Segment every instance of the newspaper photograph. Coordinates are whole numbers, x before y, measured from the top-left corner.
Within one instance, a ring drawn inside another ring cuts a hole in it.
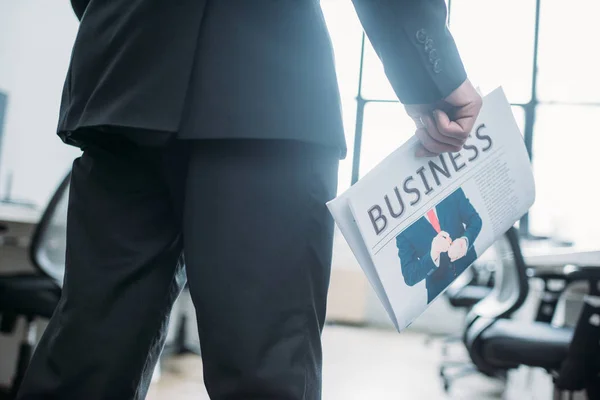
[[[469,138],[460,152],[443,154],[429,158],[417,158],[414,153],[418,142],[414,137],[387,157],[354,185],[327,205],[336,223],[396,328],[400,331],[426,310],[428,306],[498,238],[520,219],[533,204],[535,197],[534,180],[526,147],[503,90],[499,88],[484,97],[483,106]]]

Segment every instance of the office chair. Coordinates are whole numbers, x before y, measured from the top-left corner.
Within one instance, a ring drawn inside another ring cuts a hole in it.
[[[517,231],[512,227],[496,246],[501,265],[496,278],[497,283],[489,296],[473,308],[465,332],[464,340],[471,359],[479,371],[491,377],[505,378],[507,371],[523,366],[543,368],[554,377],[556,391],[565,390],[572,392],[585,386],[593,389],[597,383],[598,363],[600,332],[600,307],[590,309],[588,304],[579,318],[575,331],[578,340],[574,341],[574,329],[553,326],[544,321],[521,321],[508,319],[525,301],[528,291],[528,281],[529,275],[520,249]],[[592,268],[579,268],[569,273],[565,279],[569,282],[587,280],[590,284],[590,294],[598,295],[597,283],[600,279],[600,270]],[[578,365],[578,374],[572,377],[573,365]],[[577,381],[576,377],[586,377],[585,382]],[[595,315],[587,320],[586,314]],[[570,367],[564,368],[565,363],[570,363]],[[586,347],[582,348],[584,342]]]
[[[494,243],[490,251],[494,253],[494,259],[496,264],[493,287],[487,297],[476,304],[467,315],[463,337],[463,342],[468,349],[471,362],[462,364],[449,362],[443,363],[440,368],[440,375],[443,381],[444,390],[448,391],[452,382],[459,378],[478,372],[503,380],[506,376],[507,368],[479,368],[478,362],[474,362],[470,347],[471,336],[477,337],[478,332],[482,332],[498,320],[510,318],[514,312],[522,306],[526,299],[529,289],[529,272],[523,259],[516,229],[513,227]],[[446,370],[455,368],[461,366],[458,372],[452,375],[448,374]]]
[[[553,327],[547,323],[538,321],[528,322],[509,320],[510,316],[523,305],[529,290],[529,278],[526,265],[521,252],[516,228],[512,228],[494,246],[501,267],[497,270],[496,283],[490,296],[473,308],[465,332],[464,341],[472,361],[479,371],[491,377],[505,378],[508,370],[523,364],[535,366],[540,365],[554,366],[560,363],[565,356],[572,336],[572,330]]]
[[[52,197],[33,234],[29,249],[30,260],[35,269],[35,273],[22,273],[6,275],[0,275],[0,332],[8,334],[14,332],[18,318],[23,317],[26,321],[25,331],[19,351],[16,370],[8,395],[9,399],[14,398],[29,363],[34,346],[37,341],[34,322],[36,318],[50,319],[60,299],[65,262],[66,230],[66,221],[70,173],[63,180]]]
[[[578,279],[587,281],[589,285],[589,294],[584,301],[584,305],[577,321],[572,340],[567,354],[561,365],[560,369],[553,372],[555,388],[555,398],[560,398],[563,391],[571,393],[585,389],[588,399],[600,399],[600,291],[598,287],[600,280],[600,270],[596,268],[581,268],[573,273],[579,275]]]

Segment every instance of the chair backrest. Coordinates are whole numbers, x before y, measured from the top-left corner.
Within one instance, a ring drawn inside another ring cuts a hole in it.
[[[505,371],[488,364],[481,354],[480,339],[483,333],[499,319],[508,318],[523,305],[527,297],[529,289],[527,269],[521,251],[517,230],[512,226],[504,235],[495,242],[491,249],[490,259],[496,263],[494,285],[490,294],[474,306],[468,315],[463,338],[466,347],[472,361],[479,371],[489,376],[501,376]]]
[[[493,258],[496,263],[494,285],[490,294],[485,298],[474,306],[470,313],[469,320],[471,321],[476,318],[481,317],[491,319],[506,318],[522,306],[526,299],[529,289],[527,269],[521,250],[517,229],[512,226],[503,236],[496,241],[490,250],[493,252]]]
[[[40,273],[47,276],[56,282],[59,287],[62,287],[65,269],[66,247],[66,228],[68,201],[68,197],[70,182],[70,172],[62,181],[53,195],[38,224],[33,234],[29,250],[31,262]]]

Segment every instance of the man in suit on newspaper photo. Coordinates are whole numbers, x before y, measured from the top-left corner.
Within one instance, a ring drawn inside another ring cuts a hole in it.
[[[396,240],[403,276],[407,285],[413,286],[425,279],[427,293],[427,303],[431,302],[461,273],[477,259],[474,243],[482,228],[482,219],[466,196],[462,188],[459,188],[426,213],[397,236]]]

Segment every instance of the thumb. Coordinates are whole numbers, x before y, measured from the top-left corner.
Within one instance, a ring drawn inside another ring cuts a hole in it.
[[[437,108],[433,113],[438,130],[441,134],[445,136],[463,140],[468,136],[469,131],[465,131],[465,130],[458,122],[450,120],[449,115],[445,112]]]
[[[482,106],[478,103],[470,103],[458,109],[454,117],[455,122],[468,134],[469,134],[473,127],[476,119],[479,114],[480,107]]]

